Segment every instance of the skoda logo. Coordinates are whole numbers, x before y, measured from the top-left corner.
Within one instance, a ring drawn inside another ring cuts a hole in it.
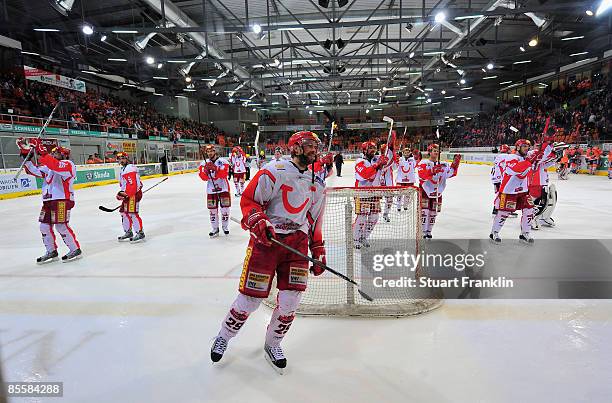
[[[90,171],[85,173],[85,176],[87,180],[92,180],[94,176],[92,171]]]

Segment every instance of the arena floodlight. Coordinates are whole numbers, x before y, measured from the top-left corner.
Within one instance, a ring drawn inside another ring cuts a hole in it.
[[[434,17],[434,21],[437,23],[441,23],[445,21],[446,19],[446,15],[443,11],[439,11]]]
[[[139,38],[135,41],[133,45],[135,49],[139,52],[142,52],[146,47],[148,43],[156,34],[155,32],[151,32],[145,36],[143,36]]]
[[[254,24],[252,27],[252,31],[256,34],[260,34],[262,32],[262,28],[261,25],[257,24]]]
[[[68,16],[68,14],[72,9],[75,0],[49,0],[50,4],[56,11],[65,16]]]
[[[600,4],[595,13],[596,16],[599,17],[611,8],[612,8],[612,0],[602,0]]]
[[[94,30],[92,26],[86,23],[84,23],[81,28],[83,33],[88,36],[93,34],[94,32]]]

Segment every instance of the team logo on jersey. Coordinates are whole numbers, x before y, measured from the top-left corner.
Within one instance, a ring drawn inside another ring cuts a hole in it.
[[[409,166],[407,170],[406,169],[405,170],[403,166],[400,166],[401,171],[405,173],[409,173],[411,169]]]
[[[302,204],[297,207],[291,205],[288,198],[288,194],[294,190],[291,186],[284,184],[280,188],[282,192],[282,198],[283,206],[285,207],[286,211],[292,214],[298,214],[305,208],[308,203],[310,199],[306,198]]]

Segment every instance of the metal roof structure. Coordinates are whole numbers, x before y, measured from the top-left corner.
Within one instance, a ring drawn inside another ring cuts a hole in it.
[[[490,94],[503,87],[589,57],[599,57],[611,47],[612,35],[610,11],[597,16],[597,8],[609,1],[497,0],[115,0],[0,0],[2,34],[21,41],[25,51],[37,53],[48,62],[81,72],[85,71],[167,95],[185,94],[215,102],[241,102],[245,105],[285,108],[319,104],[334,108],[361,108],[367,105],[415,105],[472,93]],[[83,25],[89,25],[94,33],[84,34]]]

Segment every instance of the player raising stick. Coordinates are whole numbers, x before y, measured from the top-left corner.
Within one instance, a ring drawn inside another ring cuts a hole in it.
[[[415,186],[417,180],[416,167],[417,162],[413,155],[413,154],[409,147],[405,147],[401,156],[398,160],[397,165],[398,166],[396,180],[398,186],[405,187]],[[409,200],[407,195],[397,197],[397,212],[401,211],[402,205],[405,211],[408,209]]]
[[[221,211],[221,218],[223,230],[227,236],[229,233],[229,210],[231,206],[231,201],[228,178],[229,170],[229,162],[225,159],[219,157],[214,145],[205,145],[204,150],[207,159],[201,162],[199,168],[199,175],[202,180],[207,182],[207,206],[209,210],[212,231],[208,234],[211,238],[219,236],[219,206]]]
[[[491,171],[491,181],[494,187],[494,191],[497,196],[499,189],[502,179],[506,164],[506,161],[509,157],[511,151],[509,145],[504,144],[499,147],[499,154],[495,157]],[[493,215],[497,214],[497,210],[494,206],[492,213]]]
[[[381,169],[380,182],[380,187],[387,187],[394,186],[393,179],[393,168],[397,165],[398,161],[398,157],[393,149],[388,149],[387,144],[382,144],[380,148],[381,150],[381,155],[383,155],[387,158],[389,162]],[[393,196],[385,196],[383,202],[383,220],[386,222],[390,222],[389,212],[393,204]],[[395,140],[395,134],[394,130],[392,136]]]
[[[441,210],[442,198],[442,194],[446,186],[446,180],[457,175],[459,165],[461,158],[461,154],[455,154],[452,164],[440,161],[440,150],[439,145],[431,143],[428,147],[429,159],[422,159],[418,165],[418,173],[420,178],[421,198],[421,209],[423,236],[424,239],[432,239],[432,231],[437,215]]]
[[[64,147],[57,146],[52,149],[50,155],[40,139],[33,145],[39,157],[39,166],[34,165],[28,156],[30,151],[25,145],[25,139],[21,138],[16,141],[22,157],[27,159],[24,166],[28,174],[42,178],[42,193],[43,205],[39,216],[40,228],[44,245],[47,252],[36,260],[37,264],[42,264],[58,260],[56,237],[54,233],[54,227],[59,232],[65,245],[69,248],[69,252],[62,257],[62,262],[67,262],[81,257],[82,253],[80,246],[73,231],[69,226],[70,210],[75,206],[73,184],[76,177],[76,168],[73,162],[69,160],[70,150]]]
[[[501,239],[499,233],[510,213],[517,210],[521,210],[521,233],[519,237],[520,242],[528,244],[534,244],[534,239],[530,236],[531,228],[531,222],[533,218],[533,202],[528,190],[529,188],[529,174],[533,165],[543,156],[539,152],[533,155],[529,159],[527,154],[531,144],[528,140],[520,139],[515,142],[516,152],[506,161],[506,168],[504,172],[498,195],[495,200],[495,207],[499,210],[494,218],[491,233],[489,237],[494,244],[501,244]],[[545,151],[543,153],[549,153],[551,148],[546,142],[543,146]]]
[[[355,186],[360,188],[375,187],[380,185],[380,180],[384,167],[391,162],[385,155],[376,156],[377,147],[375,143],[371,141],[361,143],[363,157],[356,160],[355,171]],[[380,197],[363,197],[357,198],[355,207],[356,219],[353,226],[353,230],[354,244],[356,249],[370,246],[368,240],[378,221],[381,210],[380,205]]]
[[[230,339],[236,335],[250,315],[269,294],[273,278],[277,274],[277,306],[274,310],[266,334],[264,348],[266,359],[281,373],[287,362],[280,344],[290,328],[302,294],[306,289],[308,274],[308,261],[271,242],[269,238],[275,238],[305,254],[310,250],[313,258],[325,262],[325,248],[321,233],[324,186],[320,181],[312,182],[312,173],[307,167],[315,161],[321,143],[317,135],[311,132],[298,132],[291,136],[288,143],[292,159],[268,164],[259,171],[249,183],[241,200],[242,224],[244,229],[250,231],[251,237],[247,250],[239,285],[239,293],[223,322],[211,349],[211,358],[214,363],[222,358]],[[323,272],[319,267],[311,267],[313,274],[318,275]]]
[[[142,198],[142,182],[137,167],[130,163],[128,154],[125,152],[120,152],[116,154],[121,167],[119,179],[120,190],[117,194],[116,198],[122,202],[120,210],[123,228],[125,232],[124,235],[118,237],[119,242],[129,240],[130,242],[135,243],[142,241],[145,237],[142,220],[139,214],[139,204]]]
[[[232,153],[230,157],[230,163],[232,167],[234,184],[235,184],[236,193],[235,196],[240,197],[244,190],[245,181],[246,165],[246,160],[244,152],[240,146],[236,146],[232,149]]]

